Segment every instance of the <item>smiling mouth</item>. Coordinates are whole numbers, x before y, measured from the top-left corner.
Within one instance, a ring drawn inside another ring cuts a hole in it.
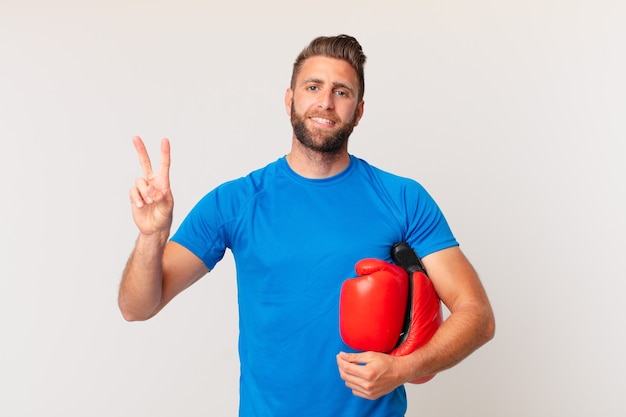
[[[336,123],[332,120],[326,118],[318,117],[310,117],[310,121],[311,120],[319,124],[331,126],[335,124]]]

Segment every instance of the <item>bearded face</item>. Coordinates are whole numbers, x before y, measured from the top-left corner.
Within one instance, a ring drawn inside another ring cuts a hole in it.
[[[335,112],[309,111],[302,115],[297,113],[295,107],[295,100],[293,100],[291,106],[291,121],[294,133],[299,142],[307,148],[314,151],[326,154],[334,154],[339,152],[347,146],[348,139],[357,123],[357,114],[356,110],[349,121],[343,122]],[[329,124],[333,124],[334,128],[320,128],[312,127],[308,128],[306,123],[308,119],[317,117],[328,122]]]

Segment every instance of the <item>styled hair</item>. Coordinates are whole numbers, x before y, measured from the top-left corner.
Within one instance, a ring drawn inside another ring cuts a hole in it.
[[[348,62],[356,71],[359,84],[358,100],[359,102],[363,99],[365,86],[364,75],[364,66],[366,62],[366,57],[359,42],[353,37],[348,35],[343,34],[330,37],[322,36],[315,38],[308,46],[303,49],[294,62],[291,83],[291,89],[295,88],[295,83],[298,75],[305,61],[309,58],[317,56],[321,56],[343,60]]]

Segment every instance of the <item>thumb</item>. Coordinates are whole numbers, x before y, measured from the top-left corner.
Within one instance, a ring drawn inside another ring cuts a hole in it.
[[[355,268],[356,273],[360,276],[367,275],[380,271],[385,271],[390,272],[396,275],[402,276],[406,274],[403,268],[396,265],[379,259],[373,258],[364,258],[356,263]]]

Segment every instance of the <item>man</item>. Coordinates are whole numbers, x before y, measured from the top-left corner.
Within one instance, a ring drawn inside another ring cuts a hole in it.
[[[239,351],[241,365],[240,416],[403,416],[408,405],[403,384],[454,366],[494,336],[494,319],[489,302],[475,271],[464,256],[436,204],[418,183],[382,171],[348,153],[348,138],[364,113],[364,65],[366,59],[358,42],[349,35],[316,38],[297,58],[284,104],[293,126],[292,147],[288,155],[245,177],[221,185],[201,199],[170,239],[173,199],[169,184],[170,144],[165,138],[161,144],[161,164],[155,174],[141,138],[132,138],[145,175],[130,190],[132,213],[140,234],[124,272],[119,293],[119,306],[126,320],[145,320],[157,314],[169,301],[212,269],[228,248],[232,251],[237,267],[240,330]],[[420,255],[437,292],[451,313],[428,344],[411,354],[399,357],[375,352],[350,352],[338,333],[338,303],[342,281],[354,275],[354,264],[361,258],[372,257],[390,261],[390,246],[399,241],[407,241]]]

